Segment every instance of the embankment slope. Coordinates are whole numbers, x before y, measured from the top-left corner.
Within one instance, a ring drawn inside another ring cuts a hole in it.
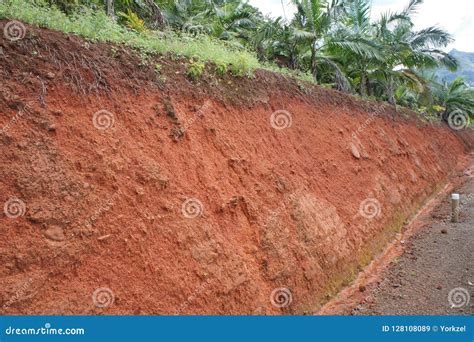
[[[22,216],[1,214],[0,221],[0,312],[11,314],[252,314],[312,313],[346,283],[401,229],[405,220],[444,183],[451,172],[462,162],[467,149],[464,144],[447,126],[421,123],[408,113],[396,112],[392,107],[362,101],[340,93],[292,80],[261,70],[251,79],[214,76],[210,66],[201,80],[193,83],[186,78],[186,61],[156,56],[147,57],[146,64],[138,53],[121,47],[90,43],[76,37],[27,26],[27,36],[18,42],[1,41],[0,126],[5,128],[0,138],[0,204],[17,198]],[[94,305],[92,294],[105,287],[115,300],[103,308]],[[285,288],[287,298],[270,298],[278,288]],[[278,309],[278,299],[290,304]],[[154,66],[158,63],[162,66],[159,75]]]

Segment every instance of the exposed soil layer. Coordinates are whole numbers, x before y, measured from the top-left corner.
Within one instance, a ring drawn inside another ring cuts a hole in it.
[[[474,311],[474,236],[473,232],[474,226],[474,155],[470,158],[472,165],[456,175],[437,197],[427,203],[406,227],[402,233],[359,275],[356,281],[328,302],[318,313],[327,315],[344,314],[397,315],[472,315]],[[451,195],[455,192],[461,195],[459,223],[451,223],[452,218]]]
[[[459,223],[452,223],[446,218],[450,216],[451,208],[450,196],[445,199],[428,218],[425,218],[426,227],[407,243],[406,251],[401,257],[394,260],[390,266],[383,274],[380,281],[366,291],[367,300],[353,308],[353,313],[360,314],[383,315],[474,315],[474,178],[472,178],[458,190],[463,199]]]
[[[465,163],[466,145],[447,126],[422,123],[410,114],[382,104],[362,101],[347,95],[258,70],[254,79],[215,76],[211,65],[199,82],[187,80],[185,61],[162,56],[145,56],[124,47],[89,43],[77,37],[27,26],[27,37],[16,42],[0,41],[0,127],[4,127],[0,139],[0,203],[10,204],[15,197],[19,213],[6,207],[0,218],[0,313],[17,314],[256,314],[312,313],[352,280],[403,227],[405,221],[435,192],[442,187],[453,170]],[[105,288],[108,296],[92,299],[97,290]],[[285,288],[283,297],[270,297],[278,288]],[[155,64],[163,66],[157,74]]]

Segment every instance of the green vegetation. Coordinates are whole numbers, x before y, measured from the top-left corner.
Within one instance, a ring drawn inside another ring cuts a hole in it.
[[[161,75],[162,67],[162,65],[157,63],[155,65],[155,72],[157,75]]]
[[[109,18],[103,10],[95,10],[89,7],[82,6],[67,14],[55,7],[48,6],[45,1],[7,0],[0,4],[0,18],[8,18],[21,20],[28,23],[68,33],[73,33],[93,41],[100,41],[124,44],[149,53],[153,52],[163,54],[170,52],[190,58],[196,56],[201,60],[223,63],[227,65],[239,63],[244,59],[246,66],[252,70],[260,66],[256,57],[245,49],[231,44],[224,44],[220,41],[208,35],[199,35],[193,36],[170,30],[159,31],[149,29],[140,33],[128,27],[133,25],[127,20],[121,23],[118,17],[118,22]],[[73,5],[63,6],[72,11]],[[89,4],[95,1],[81,1]],[[63,1],[72,4],[75,1]],[[102,5],[103,1],[97,1],[97,3]],[[123,13],[128,12],[125,8]]]
[[[205,64],[200,62],[197,60],[192,60],[187,66],[187,75],[193,80],[197,80],[201,78],[205,70]]]
[[[227,65],[223,63],[216,63],[216,70],[215,68],[217,75],[218,75],[222,77],[223,76],[227,73]]]
[[[407,0],[407,6],[403,11],[383,13],[375,22],[370,18],[371,0],[290,0],[296,6],[296,14],[290,19],[264,17],[260,11],[243,0],[10,0],[5,0],[0,6],[0,18],[13,18],[41,26],[82,36],[90,40],[124,44],[140,50],[141,65],[148,65],[149,56],[154,53],[170,53],[177,58],[185,57],[192,61],[187,66],[187,75],[194,80],[200,78],[208,61],[214,64],[217,75],[222,76],[228,72],[237,77],[251,76],[255,68],[262,68],[367,98],[387,101],[392,104],[406,106],[428,117],[442,117],[447,120],[452,110],[468,117],[474,113],[472,91],[460,78],[449,84],[432,76],[433,72],[441,67],[453,73],[459,64],[455,58],[442,50],[453,41],[450,34],[436,26],[414,30],[413,17],[423,0]]]
[[[147,30],[144,20],[140,19],[137,14],[132,11],[128,8],[127,13],[119,12],[119,15],[123,17],[125,20],[126,26],[131,29],[140,33],[145,33]]]

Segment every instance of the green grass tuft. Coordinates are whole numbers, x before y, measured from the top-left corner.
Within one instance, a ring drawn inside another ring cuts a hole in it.
[[[187,74],[193,81],[197,80],[201,78],[205,70],[205,64],[200,62],[196,60],[192,60],[187,66]]]
[[[249,51],[205,35],[192,36],[184,34],[178,34],[172,31],[152,31],[148,30],[141,32],[121,26],[106,16],[105,12],[97,12],[85,7],[78,13],[68,16],[55,7],[48,6],[45,1],[41,0],[34,2],[23,0],[6,0],[0,4],[0,19],[15,19],[41,27],[68,33],[72,33],[95,42],[105,42],[123,44],[142,50],[146,53],[157,53],[161,54],[170,53],[190,58],[196,57],[205,62],[213,62],[228,65],[240,65],[247,70],[252,70],[261,67],[256,57]]]

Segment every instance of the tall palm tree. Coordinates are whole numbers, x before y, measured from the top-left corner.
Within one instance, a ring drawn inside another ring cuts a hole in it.
[[[384,58],[380,65],[380,69],[384,75],[388,103],[396,104],[395,93],[397,86],[397,81],[404,81],[409,83],[421,85],[423,80],[416,71],[415,68],[430,68],[442,65],[446,66],[452,70],[456,68],[457,64],[455,59],[440,49],[446,46],[453,41],[452,36],[445,31],[437,27],[431,27],[418,31],[413,31],[414,23],[413,25],[412,17],[423,0],[410,0],[406,9],[399,13],[383,13],[374,26],[376,31],[375,36],[375,41],[384,48]]]
[[[330,2],[327,0],[292,0],[296,6],[297,12],[292,24],[295,26],[294,35],[295,40],[309,46],[310,70],[315,80],[318,81],[318,63],[331,70],[334,76],[337,89],[347,90],[345,74],[341,65],[346,57],[350,54],[354,57],[364,56],[364,58],[377,58],[380,54],[376,46],[370,40],[368,36],[368,30],[364,32],[356,30],[350,30],[344,22],[348,12],[348,4],[355,0],[342,1],[340,0],[333,0]],[[368,13],[365,13],[366,17],[360,20],[369,21]],[[356,3],[362,8],[362,1]],[[364,9],[359,9],[361,13]]]
[[[303,42],[309,45],[311,55],[310,58],[310,70],[315,81],[317,81],[318,72],[317,59],[318,48],[325,35],[329,30],[333,21],[334,8],[331,8],[328,0],[292,0],[297,10],[293,23],[295,27],[294,38],[298,41]],[[339,0],[333,0],[332,6],[340,6]]]
[[[115,18],[115,9],[114,0],[105,0],[106,6],[106,12],[109,17]]]
[[[267,59],[276,60],[278,64],[283,65],[291,69],[298,69],[301,53],[297,40],[294,39],[294,28],[292,25],[288,25],[281,17],[274,19],[270,18],[261,22],[252,38],[252,43],[258,54],[260,60],[265,60]]]
[[[263,18],[258,10],[254,7],[240,0],[226,1],[221,0],[222,3],[217,3],[216,0],[210,0],[209,15],[215,19],[213,25],[213,32],[216,37],[225,40],[229,40],[233,38],[243,39],[246,42],[250,40],[253,33],[259,22],[263,20]]]
[[[346,72],[352,75],[360,94],[363,96],[367,95],[369,68],[382,59],[383,52],[381,47],[373,42],[374,29],[370,19],[370,11],[371,5],[370,0],[349,0],[344,3],[344,15],[338,22],[330,45],[333,49],[333,54],[342,56]]]
[[[193,33],[201,32],[202,33],[210,33],[212,30],[212,25],[208,19],[207,6],[206,2],[199,0],[168,0],[163,2],[162,6],[163,8],[163,15],[166,23],[171,27],[178,30]]]

